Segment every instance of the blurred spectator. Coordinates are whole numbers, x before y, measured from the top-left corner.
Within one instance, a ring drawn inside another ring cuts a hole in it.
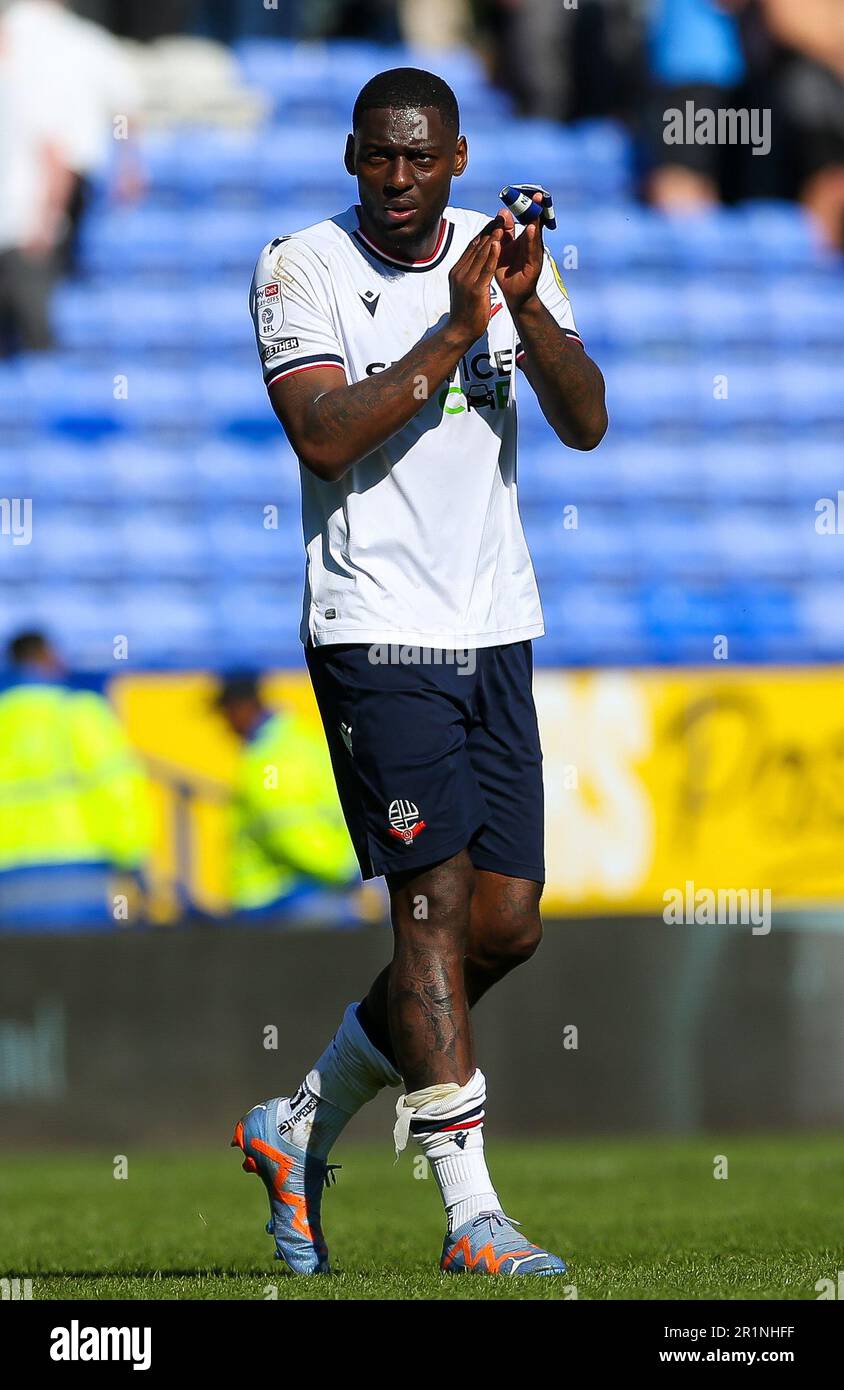
[[[29,82],[38,82],[39,100],[49,114],[50,125],[59,127],[58,145],[62,162],[73,176],[59,253],[65,269],[73,265],[76,230],[97,180],[104,178],[114,160],[114,189],[122,199],[138,196],[142,186],[132,138],[140,97],[131,64],[127,60],[122,45],[103,28],[78,17],[59,0],[13,0],[5,14],[5,29],[11,64]]]
[[[844,4],[836,0],[653,0],[648,16],[648,48],[652,91],[649,104],[650,173],[646,190],[653,203],[669,211],[705,207],[722,199],[789,198],[802,200],[830,245],[844,248]],[[696,110],[747,110],[770,123],[770,151],[761,156],[745,143],[664,143],[664,122],[667,109],[684,111],[689,101]]]
[[[183,33],[190,28],[196,11],[200,7],[195,0],[71,0],[71,8],[80,16],[106,28],[114,34],[140,42],[152,41],[160,37]],[[237,8],[235,0],[217,0],[216,8],[225,14]],[[250,0],[250,9],[265,13],[261,0]],[[280,5],[289,0],[279,0]]]
[[[322,37],[355,38],[367,39],[373,42],[391,44],[399,42],[401,38],[397,10],[397,0],[311,0],[309,7],[309,27],[313,25],[318,16],[319,29],[309,28],[312,34],[316,32]]]
[[[290,711],[271,712],[262,701],[256,677],[248,674],[233,674],[223,680],[215,702],[227,724],[242,745],[232,816],[231,885],[234,910],[254,916],[304,916],[350,915],[337,891],[359,883],[357,863],[339,805],[324,735]],[[321,891],[333,887],[334,894]]]
[[[717,110],[731,105],[731,94],[746,74],[738,22],[712,0],[654,0],[648,18],[648,49],[652,85],[649,120],[649,140],[653,165],[647,191],[652,202],[666,210],[693,210],[717,203],[728,176],[724,164],[732,157],[732,148],[723,144],[684,143],[666,144],[664,120],[666,110],[686,111],[686,102],[693,102],[695,110]]]
[[[9,677],[0,697],[0,927],[113,926],[136,910],[137,876],[148,852],[150,827],[146,780],[110,704],[98,693],[70,688],[59,656],[42,632],[21,632],[8,646]],[[115,910],[114,892],[126,895],[125,912]]]
[[[198,0],[191,8],[189,29],[222,42],[233,43],[242,38],[265,37],[308,40],[330,38],[363,38],[373,42],[394,43],[399,42],[398,0],[267,0],[266,4],[250,0]],[[432,7],[446,4],[446,0],[431,0]]]
[[[435,49],[450,49],[467,42],[472,38],[470,7],[466,0],[398,0],[398,13],[403,41],[411,46]]]
[[[0,356],[8,356],[19,350],[36,351],[52,347],[48,303],[55,270],[55,251],[62,237],[74,180],[64,150],[61,114],[41,81],[39,67],[27,73],[9,36],[9,9],[0,4]]]
[[[627,117],[638,98],[641,61],[641,0],[559,0],[551,5],[545,0],[471,0],[476,38],[487,51],[492,80],[511,94],[521,115],[566,121],[595,116]]]
[[[769,101],[783,128],[785,143],[782,194],[800,199],[814,217],[828,244],[844,250],[844,4],[839,0],[731,0],[740,15],[751,74],[760,76],[751,99]]]

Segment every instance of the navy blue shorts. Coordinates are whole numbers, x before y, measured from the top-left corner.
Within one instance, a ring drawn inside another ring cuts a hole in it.
[[[377,663],[370,659],[371,652],[406,654],[415,649],[357,644],[307,645],[305,654],[328,743],[342,807],[364,879],[425,867],[467,849],[474,866],[510,876],[545,882],[542,757],[532,689],[533,660],[530,640],[511,644],[458,652],[434,652],[441,662]]]

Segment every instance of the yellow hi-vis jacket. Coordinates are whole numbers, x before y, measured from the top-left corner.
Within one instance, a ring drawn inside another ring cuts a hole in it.
[[[150,815],[146,779],[111,706],[97,693],[71,689],[59,682],[28,680],[0,692],[0,870],[73,863],[107,863],[123,871],[138,868],[146,856],[150,837]]]
[[[232,807],[231,882],[233,906],[240,911],[263,907],[286,895],[303,882],[339,885],[349,884],[357,872],[357,862],[340,808],[328,751],[322,730],[314,728],[298,716],[287,712],[269,716],[242,752]]]

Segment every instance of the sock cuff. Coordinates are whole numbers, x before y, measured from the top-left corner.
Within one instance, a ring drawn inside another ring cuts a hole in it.
[[[397,1119],[394,1135],[397,1156],[406,1146],[409,1135],[420,1141],[426,1136],[452,1129],[472,1129],[481,1125],[484,1117],[486,1091],[485,1076],[478,1068],[463,1087],[452,1082],[429,1087],[400,1097],[396,1109]]]
[[[442,1118],[456,1118],[462,1111],[485,1103],[486,1095],[486,1084],[484,1074],[477,1068],[467,1082],[461,1087],[453,1083],[447,1086],[431,1087],[424,1091],[415,1092],[405,1097],[406,1104],[414,1110],[413,1121],[432,1121]]]
[[[370,1041],[356,1016],[357,1005],[353,1003],[346,1008],[340,1024],[326,1049],[306,1076],[306,1085],[310,1092],[349,1115],[353,1115],[386,1085],[398,1085],[402,1079],[389,1062]]]
[[[402,1084],[402,1077],[389,1060],[373,1043],[360,1022],[357,1012],[360,1005],[360,1000],[347,1005],[340,1028],[349,1033],[354,1047],[366,1057],[372,1068],[381,1077],[383,1085],[394,1086]]]

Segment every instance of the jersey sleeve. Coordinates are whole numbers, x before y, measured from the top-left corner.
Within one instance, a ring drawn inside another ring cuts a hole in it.
[[[583,342],[576,328],[572,307],[554,258],[546,246],[544,250],[544,259],[537,286],[537,291],[539,298],[568,337],[583,347]],[[516,350],[516,363],[520,364],[525,354],[521,344],[517,339]]]
[[[346,359],[334,320],[327,271],[318,258],[293,238],[281,237],[269,244],[259,256],[250,292],[250,309],[266,387],[287,376],[317,367],[335,366],[346,369]]]

